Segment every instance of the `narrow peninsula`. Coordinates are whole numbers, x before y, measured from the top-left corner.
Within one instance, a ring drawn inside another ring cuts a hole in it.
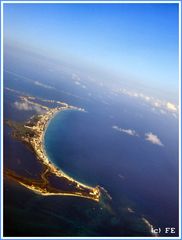
[[[16,172],[9,169],[5,171],[5,176],[38,194],[45,195],[45,196],[52,195],[58,195],[73,196],[85,198],[90,199],[94,201],[99,202],[100,200],[102,188],[98,186],[94,187],[88,186],[74,179],[66,174],[60,169],[55,166],[48,157],[45,151],[44,146],[44,136],[45,132],[50,120],[59,112],[65,110],[71,109],[80,111],[84,111],[84,109],[75,107],[63,102],[51,100],[39,99],[34,97],[26,96],[20,96],[21,101],[31,105],[33,105],[42,109],[42,113],[34,116],[30,118],[27,122],[23,123],[19,123],[11,120],[7,120],[6,123],[12,130],[12,137],[22,142],[32,151],[33,151],[36,157],[40,162],[43,167],[43,170],[40,175],[40,179],[34,179],[27,177],[18,175]],[[57,107],[47,107],[48,104],[55,106]],[[51,180],[56,179],[56,184]],[[47,105],[42,103],[47,103]]]

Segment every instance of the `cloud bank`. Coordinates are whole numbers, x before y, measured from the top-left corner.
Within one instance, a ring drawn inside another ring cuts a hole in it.
[[[170,113],[172,114],[172,116],[176,117],[178,113],[178,106],[173,103],[169,102],[170,101],[161,100],[157,98],[151,97],[153,96],[148,96],[142,93],[134,91],[131,91],[124,88],[119,88],[121,89],[113,89],[114,92],[119,94],[123,94],[131,97],[136,98],[150,105],[152,105],[151,106],[153,110],[158,109],[161,114]]]

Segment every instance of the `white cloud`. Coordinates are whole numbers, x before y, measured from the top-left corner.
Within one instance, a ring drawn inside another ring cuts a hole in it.
[[[121,129],[121,131],[129,135],[134,136],[138,136],[138,135],[135,130],[129,129]]]
[[[149,133],[145,133],[145,140],[151,142],[153,144],[159,145],[160,146],[164,146],[164,145],[159,138],[159,137],[151,132],[147,132]],[[131,136],[133,136],[140,137],[140,136],[135,130],[131,129],[125,129],[121,128],[116,125],[112,126],[113,129],[119,132],[127,134]]]
[[[79,81],[81,80],[79,75],[75,73],[73,73],[72,76],[72,80]]]
[[[127,134],[131,136],[139,136],[139,135],[135,130],[131,129],[123,129],[115,125],[113,126],[112,127],[112,128],[120,132],[126,133]]]
[[[168,110],[173,111],[171,112],[176,112],[177,111],[177,107],[173,104],[171,102],[167,102],[166,106]]]
[[[80,82],[76,81],[75,82],[76,85],[80,85]]]
[[[74,80],[75,85],[79,86],[83,89],[86,89],[87,88],[86,85],[82,84],[82,83],[81,79],[79,75],[75,73],[73,73],[71,79],[72,77],[73,82]]]
[[[18,110],[31,111],[33,111],[31,110],[38,112],[36,113],[41,113],[45,111],[40,107],[35,105],[32,105],[27,102],[17,102],[17,100],[14,104],[14,105]]]
[[[37,81],[34,82],[35,85],[43,87],[49,89],[55,89],[53,87],[39,82]]]
[[[164,146],[160,139],[159,139],[157,135],[156,135],[151,132],[147,133],[145,135],[145,140],[151,142],[153,144],[159,145],[160,146]]]

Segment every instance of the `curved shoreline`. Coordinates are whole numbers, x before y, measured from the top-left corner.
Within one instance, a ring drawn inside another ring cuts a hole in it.
[[[63,110],[61,109],[54,113],[50,118],[45,124],[45,128],[43,132],[42,131],[41,142],[41,148],[44,155],[47,161],[43,162],[46,163],[51,169],[52,167],[52,169],[57,176],[60,176],[60,172],[62,177],[63,176],[72,181],[74,181],[80,184],[80,185],[90,188],[90,189],[94,188],[90,186],[82,183],[74,179],[67,174],[58,167],[57,167],[55,163],[51,161],[51,160],[47,153],[44,145],[45,133],[46,132],[50,122],[52,121],[55,116],[56,115],[61,112],[63,111],[74,109],[74,110],[77,109],[79,111],[84,111],[79,109],[78,109],[74,107],[69,107],[71,108],[67,108]]]
[[[44,153],[44,154],[49,160],[52,164],[53,166],[54,164],[54,167],[59,169],[60,171],[66,175],[67,175],[67,174],[63,172],[59,166],[52,161],[51,160],[51,159],[46,150],[45,143],[45,135],[47,130],[49,126],[49,125],[54,118],[55,116],[64,111],[68,111],[68,109],[63,109],[65,110],[61,110],[57,112],[50,118],[45,126],[45,130],[43,131],[42,142],[42,149]],[[70,108],[69,110],[71,110]]]
[[[54,165],[56,168],[57,166],[52,160],[51,162],[50,156],[48,156],[45,146],[45,135],[50,123],[58,113],[62,112],[60,111],[58,111],[58,112],[54,114],[55,115],[51,117],[53,118],[50,118],[45,127],[45,130],[43,131],[42,142],[42,149],[45,156],[49,159],[53,166]],[[62,170],[60,169],[59,169],[60,171]]]
[[[99,202],[101,195],[101,189],[99,186],[93,187],[89,186],[78,181],[74,179],[65,173],[53,163],[47,154],[45,149],[44,142],[45,133],[48,127],[50,122],[59,112],[70,109],[71,110],[75,110],[84,111],[84,109],[78,108],[59,101],[56,102],[59,106],[55,108],[48,108],[47,106],[34,102],[31,97],[22,97],[22,99],[30,104],[37,105],[42,108],[46,112],[44,114],[36,116],[32,118],[25,124],[21,127],[22,131],[19,130],[17,126],[12,125],[14,132],[14,136],[31,147],[37,158],[41,162],[44,167],[44,170],[41,174],[41,181],[34,182],[34,180],[19,176],[15,173],[11,171],[8,171],[8,176],[12,179],[19,182],[20,184],[36,193],[47,196],[50,195],[55,195],[74,196],[86,198]],[[56,177],[60,184],[63,183],[64,186],[63,189],[52,186],[50,180],[50,176]],[[45,101],[54,102],[56,101],[50,100],[43,100]],[[65,187],[65,181],[66,183],[66,190]]]

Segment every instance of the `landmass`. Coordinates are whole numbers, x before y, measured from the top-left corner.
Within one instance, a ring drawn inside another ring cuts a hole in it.
[[[12,136],[25,144],[32,151],[43,166],[43,170],[40,175],[40,179],[35,179],[19,175],[14,171],[9,169],[5,170],[5,176],[38,194],[45,195],[58,195],[73,196],[85,198],[98,202],[100,201],[102,188],[98,186],[94,187],[89,186],[82,183],[74,179],[66,174],[60,169],[55,166],[49,159],[44,149],[44,136],[45,132],[50,120],[59,112],[65,110],[71,109],[73,110],[84,111],[84,109],[72,106],[66,103],[58,101],[51,100],[40,99],[34,97],[28,96],[20,96],[21,101],[31,104],[40,108],[43,110],[42,114],[35,115],[26,122],[25,123],[21,123],[10,120],[4,121],[12,130]],[[57,104],[57,106],[52,108],[44,105],[44,102]],[[57,184],[54,183],[56,179]],[[41,100],[41,104],[39,103]],[[40,100],[37,102],[35,101]]]

